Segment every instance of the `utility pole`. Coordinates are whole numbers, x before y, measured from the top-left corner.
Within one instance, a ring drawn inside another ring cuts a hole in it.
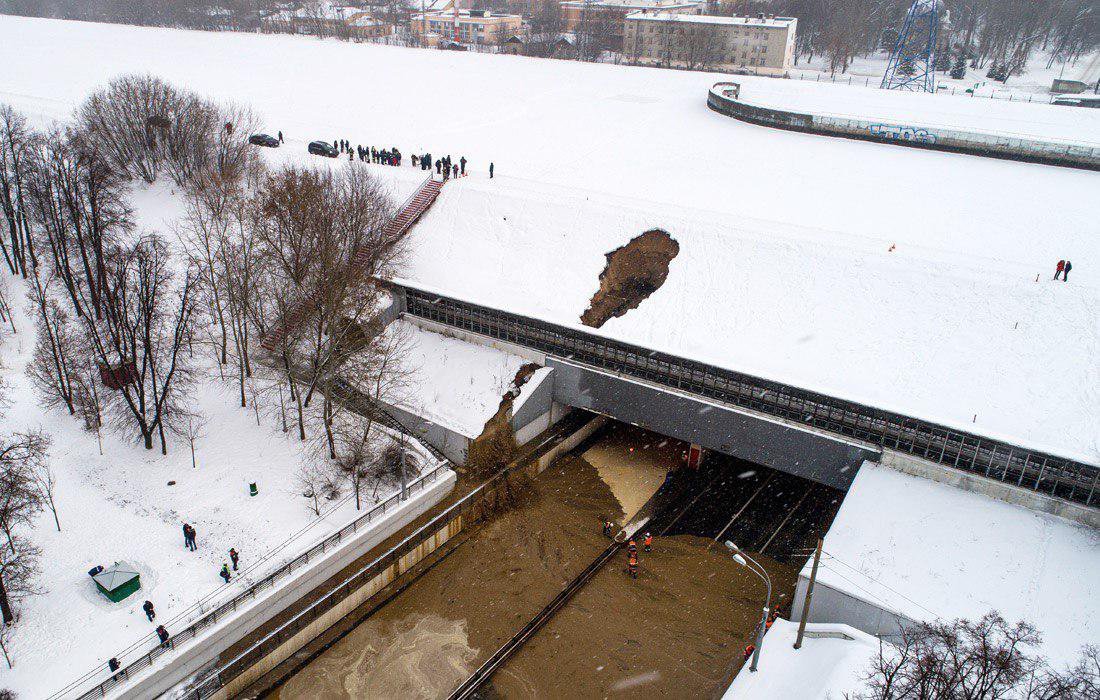
[[[792,647],[797,650],[801,648],[810,607],[812,599],[812,595],[817,573],[823,546],[823,540],[819,538],[817,544],[815,551],[813,564],[801,615],[796,641]]]

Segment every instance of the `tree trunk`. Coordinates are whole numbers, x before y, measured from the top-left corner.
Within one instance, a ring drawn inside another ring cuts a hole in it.
[[[6,589],[4,585],[3,576],[0,574],[0,613],[2,613],[2,620],[5,625],[9,625],[15,620]]]

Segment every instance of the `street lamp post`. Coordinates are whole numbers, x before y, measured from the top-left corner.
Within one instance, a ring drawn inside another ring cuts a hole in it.
[[[732,553],[733,559],[738,563],[757,575],[766,585],[766,601],[762,611],[762,616],[758,626],[755,646],[750,667],[750,672],[756,672],[757,668],[770,607],[770,600],[772,587],[770,577],[762,566],[732,542],[728,540],[725,544]]]

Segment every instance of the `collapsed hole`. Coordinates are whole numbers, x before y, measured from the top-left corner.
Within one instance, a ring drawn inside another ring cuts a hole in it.
[[[679,244],[664,230],[652,229],[636,237],[625,245],[606,254],[607,263],[599,278],[600,285],[580,319],[584,325],[599,328],[610,318],[623,316],[630,310],[636,308],[666,281],[671,260],[679,253]]]

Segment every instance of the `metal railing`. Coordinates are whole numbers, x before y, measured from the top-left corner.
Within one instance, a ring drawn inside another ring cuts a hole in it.
[[[1100,497],[1097,493],[1100,467],[1045,453],[895,413],[660,352],[567,327],[458,300],[399,284],[392,285],[404,293],[407,313],[442,324],[531,348],[555,357],[628,376],[864,442],[916,456],[943,465],[1093,507],[1100,507]]]
[[[82,700],[104,697],[134,674],[151,666],[158,658],[174,649],[177,645],[190,641],[238,610],[250,604],[263,592],[274,588],[283,579],[307,566],[370,523],[401,503],[401,495],[399,491],[370,508],[366,513],[285,564],[228,601],[219,606],[170,637],[168,641],[140,654],[118,671],[112,673],[104,666],[97,667],[93,673],[111,673],[110,677],[76,697]],[[449,463],[437,463],[434,467],[409,483],[406,490],[410,495],[424,489],[449,469]],[[50,699],[64,697],[89,678],[88,675],[52,695]]]

